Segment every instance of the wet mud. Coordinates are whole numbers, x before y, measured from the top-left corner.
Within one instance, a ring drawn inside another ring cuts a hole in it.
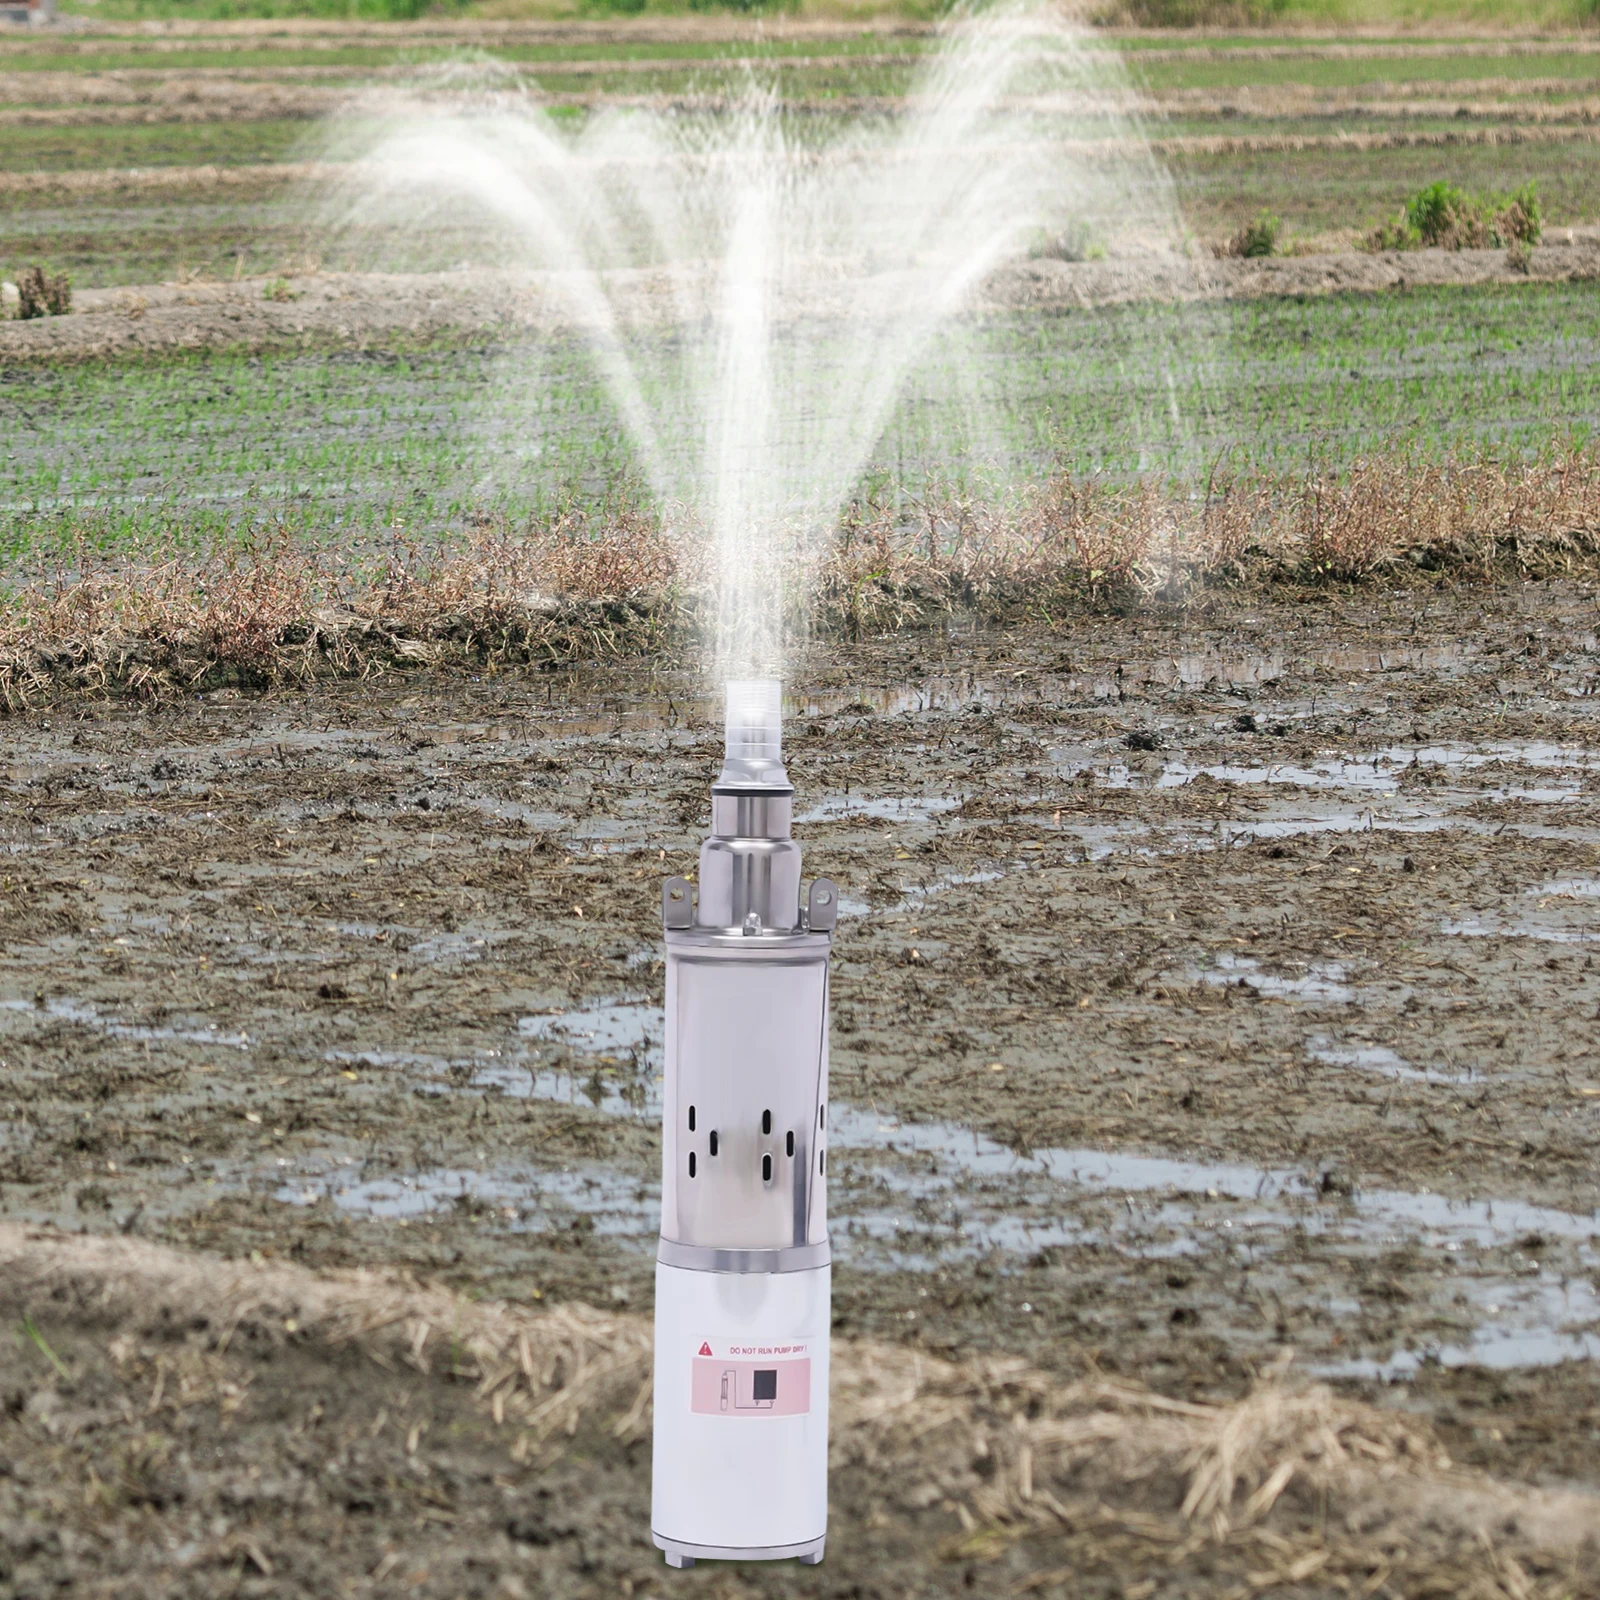
[[[816,650],[793,671],[786,744],[807,868],[839,882],[830,1171],[838,1332],[956,1360],[1013,1356],[1066,1382],[1093,1371],[1191,1402],[1238,1399],[1275,1362],[1427,1424],[1460,1462],[1534,1485],[1600,1484],[1600,1047],[1600,604],[1592,587],[1551,584],[1488,591],[1218,599],[1197,610],[1000,633],[961,630]],[[427,674],[254,698],[231,691],[142,709],[63,703],[0,728],[0,1220],[326,1270],[376,1265],[489,1298],[648,1315],[659,1144],[660,879],[693,870],[719,740],[706,684],[639,665],[469,679]],[[101,1349],[104,1335],[66,1317],[74,1349]],[[271,1587],[243,1545],[239,1573]],[[615,1464],[636,1495],[645,1465]]]

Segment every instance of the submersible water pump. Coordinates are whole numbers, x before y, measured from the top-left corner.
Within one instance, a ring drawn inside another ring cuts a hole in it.
[[[780,685],[762,680],[728,683],[726,760],[712,791],[712,832],[700,851],[698,890],[682,877],[662,885],[667,956],[662,1218],[656,1281],[652,1533],[669,1566],[688,1567],[701,1558],[822,1560],[826,1533],[830,1291],[826,1198],[829,955],[838,906],[835,886],[820,878],[801,896],[801,850],[791,837],[793,791],[782,763]]]

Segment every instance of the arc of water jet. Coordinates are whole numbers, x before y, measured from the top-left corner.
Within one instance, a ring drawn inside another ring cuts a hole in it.
[[[575,319],[593,341],[596,358],[649,467],[661,461],[662,453],[649,407],[618,330],[616,311],[590,267],[580,244],[556,207],[546,203],[499,151],[488,145],[479,129],[471,124],[390,138],[375,153],[374,166],[393,182],[402,176],[409,185],[434,186],[464,193],[514,226],[557,273],[551,285],[568,303]],[[570,160],[547,163],[576,217],[591,205],[605,209],[597,187],[584,194],[576,190],[569,176]],[[530,125],[497,119],[490,128],[510,145],[532,142],[543,154],[556,154],[548,135]],[[664,472],[652,470],[653,488],[665,498],[669,488]]]
[[[790,135],[775,94],[748,77],[737,115],[702,124],[643,111],[600,113],[576,139],[566,139],[536,111],[420,112],[414,126],[380,143],[389,183],[457,193],[502,219],[555,276],[551,286],[589,337],[594,360],[664,509],[680,499],[708,517],[717,564],[717,654],[723,668],[773,670],[782,636],[785,541],[810,559],[879,445],[915,365],[977,284],[1034,230],[1092,214],[1172,221],[1171,187],[1143,144],[1073,153],[1049,119],[1074,111],[1102,114],[1129,91],[1113,56],[1088,61],[1070,39],[1059,52],[1025,0],[953,26],[900,117],[834,128],[819,149]],[[644,264],[679,320],[671,332],[637,341],[623,319],[624,268]],[[1171,366],[1161,366],[1169,393],[1150,416],[1172,427]],[[1029,94],[1033,70],[1051,73],[1051,95]],[[958,361],[957,391],[976,385],[974,372]],[[1110,182],[1142,157],[1137,182]]]

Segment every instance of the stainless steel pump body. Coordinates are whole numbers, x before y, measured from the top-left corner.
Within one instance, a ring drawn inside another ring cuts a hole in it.
[[[701,850],[698,901],[685,879],[668,880],[662,891],[668,960],[661,1261],[704,1270],[779,1272],[828,1263],[825,1146],[829,958],[837,909],[833,884],[818,879],[800,906],[801,851],[790,835],[793,792],[741,792],[719,783],[713,792],[713,831]]]

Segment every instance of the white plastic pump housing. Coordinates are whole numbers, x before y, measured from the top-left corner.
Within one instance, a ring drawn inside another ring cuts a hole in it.
[[[832,883],[820,879],[802,896],[799,849],[790,836],[793,793],[782,763],[780,686],[773,680],[729,683],[725,761],[712,793],[712,833],[702,847],[697,886],[672,878],[662,888],[667,951],[662,1219],[657,1269],[653,1537],[673,1567],[705,1558],[821,1560],[825,1540],[830,1263],[826,1211],[826,1109],[828,1053],[828,962],[838,900]]]

